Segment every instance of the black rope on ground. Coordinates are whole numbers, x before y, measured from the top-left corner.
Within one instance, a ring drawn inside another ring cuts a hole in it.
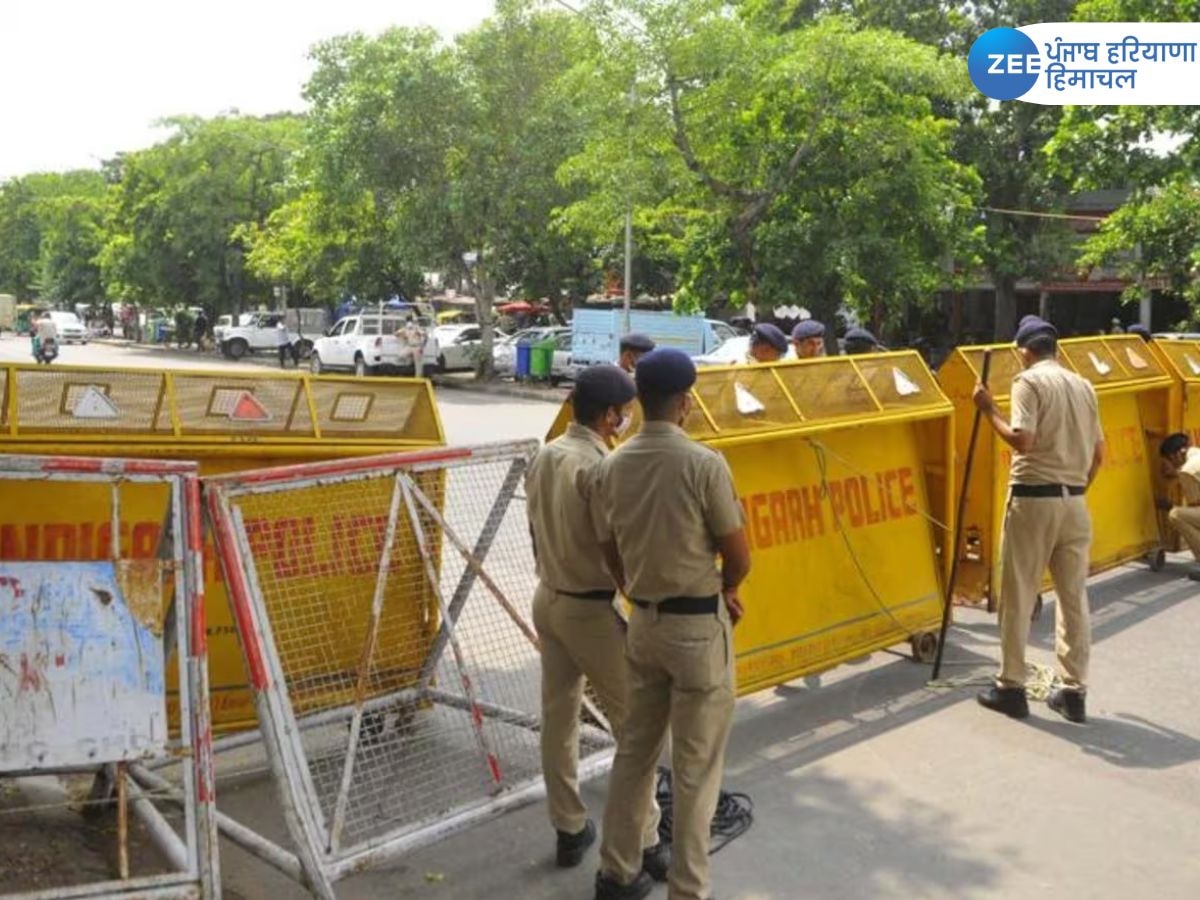
[[[709,854],[714,854],[748,831],[753,823],[753,800],[745,793],[727,792],[722,789],[711,825],[711,842]],[[656,798],[661,810],[661,818],[658,830],[660,840],[670,845],[672,838],[672,776],[669,768],[659,767],[657,773]]]

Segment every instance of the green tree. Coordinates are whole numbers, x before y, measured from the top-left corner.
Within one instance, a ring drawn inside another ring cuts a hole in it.
[[[107,188],[100,172],[79,172],[64,188],[64,194],[44,200],[41,217],[43,222],[39,254],[39,282],[42,294],[48,299],[70,306],[82,303],[100,304],[105,297],[101,279],[99,256],[106,242]]]
[[[300,144],[300,122],[295,116],[246,117],[231,115],[208,120],[185,118],[168,120],[175,133],[163,142],[145,150],[120,156],[109,165],[108,176],[114,183],[109,238],[99,257],[105,286],[113,298],[140,303],[203,305],[217,312],[241,310],[246,299],[270,300],[270,286],[245,272],[245,227],[262,224],[283,199],[288,161]]]
[[[728,15],[725,4],[707,0],[625,3],[608,25],[624,39],[608,51],[606,128],[563,173],[590,183],[593,195],[566,214],[568,223],[601,222],[608,228],[636,182],[640,223],[665,235],[680,257],[677,305],[702,309],[725,297],[733,304],[800,302],[821,316],[831,316],[843,302],[888,319],[912,304],[927,303],[945,278],[945,257],[969,244],[977,180],[950,156],[954,124],[934,110],[933,99],[947,103],[964,98],[963,65],[893,33],[830,17],[805,27],[781,31],[750,17]]]

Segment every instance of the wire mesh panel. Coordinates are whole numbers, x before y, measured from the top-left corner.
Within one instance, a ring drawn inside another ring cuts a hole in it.
[[[342,874],[473,819],[496,811],[539,783],[540,664],[530,614],[536,576],[521,488],[536,442],[517,443],[269,470],[208,480],[209,505],[260,712],[278,786],[296,805],[288,821],[312,883],[321,894]],[[612,747],[606,733],[585,728],[585,756],[600,758]]]

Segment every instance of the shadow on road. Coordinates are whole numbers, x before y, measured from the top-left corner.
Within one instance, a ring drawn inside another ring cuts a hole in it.
[[[1200,760],[1200,741],[1190,736],[1156,724],[1140,717],[1124,714],[1104,718],[1090,717],[1087,724],[1082,726],[1058,720],[1031,718],[1028,724],[1039,730],[1078,745],[1083,753],[1123,768],[1160,770],[1171,768]]]

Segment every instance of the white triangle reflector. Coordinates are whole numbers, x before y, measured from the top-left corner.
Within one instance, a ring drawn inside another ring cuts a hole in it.
[[[1102,360],[1093,352],[1089,352],[1089,358],[1097,372],[1101,375],[1108,375],[1111,371],[1111,366],[1106,363]]]
[[[893,378],[896,391],[900,396],[912,396],[921,392],[921,388],[913,381],[899,368],[893,367]]]
[[[740,383],[735,382],[735,395],[738,412],[743,415],[752,415],[758,413],[764,412],[766,408],[751,392]]]
[[[81,419],[112,419],[121,417],[119,410],[112,400],[101,390],[94,386],[88,386],[84,392],[80,395],[72,411],[73,417]]]
[[[1130,347],[1131,348],[1126,348],[1127,356],[1131,366],[1136,369],[1144,369],[1148,367],[1147,361]]]

